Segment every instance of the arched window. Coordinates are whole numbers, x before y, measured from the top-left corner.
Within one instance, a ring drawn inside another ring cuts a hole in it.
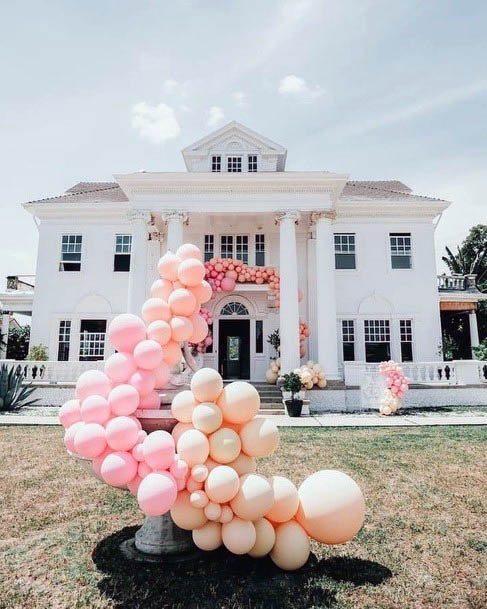
[[[223,306],[220,313],[221,316],[244,316],[249,315],[248,309],[242,304],[238,302],[230,302]]]

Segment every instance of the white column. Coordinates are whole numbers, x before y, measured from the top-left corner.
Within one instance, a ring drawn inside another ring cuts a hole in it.
[[[128,301],[127,306],[128,312],[140,315],[142,306],[147,296],[147,284],[146,280],[148,229],[148,224],[151,218],[151,214],[145,210],[130,210],[128,217],[132,225],[132,244],[131,259],[128,288]]]
[[[477,319],[477,315],[475,310],[471,310],[469,314],[469,322],[470,332],[471,348],[479,346],[479,336]],[[472,351],[472,358],[474,355]]]
[[[188,218],[186,212],[176,211],[170,211],[162,215],[163,220],[166,222],[167,227],[166,250],[175,253],[179,246],[183,244],[183,227]]]
[[[9,312],[5,311],[1,313],[0,338],[1,339],[0,346],[0,360],[6,358],[7,347],[8,339],[10,316]]]
[[[316,224],[316,273],[317,295],[317,324],[318,358],[319,362],[323,367],[327,379],[339,379],[337,344],[337,325],[335,283],[335,270],[333,228],[334,212],[328,212],[321,212],[313,214],[313,219]]]
[[[290,372],[300,365],[299,344],[299,316],[297,255],[295,226],[299,219],[299,212],[291,211],[280,214],[276,219],[280,226],[279,265],[280,271],[280,347],[281,369],[283,374]]]

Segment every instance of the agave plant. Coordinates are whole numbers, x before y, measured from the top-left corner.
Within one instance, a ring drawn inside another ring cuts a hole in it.
[[[24,375],[20,370],[13,367],[9,370],[5,363],[0,368],[0,411],[15,411],[25,406],[31,405],[38,401],[37,399],[26,401],[29,396],[34,392],[35,388],[30,385],[23,385]]]

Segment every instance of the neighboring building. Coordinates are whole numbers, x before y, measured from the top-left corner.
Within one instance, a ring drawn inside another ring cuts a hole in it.
[[[299,366],[298,319],[308,320],[311,332],[306,359],[319,360],[329,378],[342,378],[343,360],[375,362],[391,358],[400,361],[436,361],[441,340],[440,315],[434,244],[435,221],[450,203],[416,195],[400,181],[352,181],[347,175],[321,171],[285,171],[286,149],[234,121],[182,151],[188,172],[140,172],[115,176],[115,182],[79,182],[61,196],[25,203],[23,207],[37,219],[39,230],[38,261],[33,295],[31,344],[47,344],[51,360],[97,360],[107,355],[105,336],[108,323],[116,315],[127,310],[138,313],[156,273],[156,265],[160,255],[184,242],[193,242],[204,251],[206,260],[214,256],[239,258],[252,265],[280,267],[281,282],[281,306],[278,310],[265,285],[238,284],[234,293],[220,294],[207,305],[214,313],[214,350],[205,355],[205,364],[226,372],[229,344],[240,349],[236,376],[262,381],[273,350],[266,337],[279,326],[283,371]],[[4,309],[9,308],[9,292],[0,295]],[[441,290],[442,309],[447,298],[451,290]],[[478,292],[467,295],[475,309]],[[305,295],[298,303],[298,288]]]

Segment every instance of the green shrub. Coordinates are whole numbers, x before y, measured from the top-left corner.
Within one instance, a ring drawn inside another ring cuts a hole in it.
[[[48,361],[48,351],[45,345],[40,344],[38,345],[32,346],[27,356],[27,359],[33,361]]]

